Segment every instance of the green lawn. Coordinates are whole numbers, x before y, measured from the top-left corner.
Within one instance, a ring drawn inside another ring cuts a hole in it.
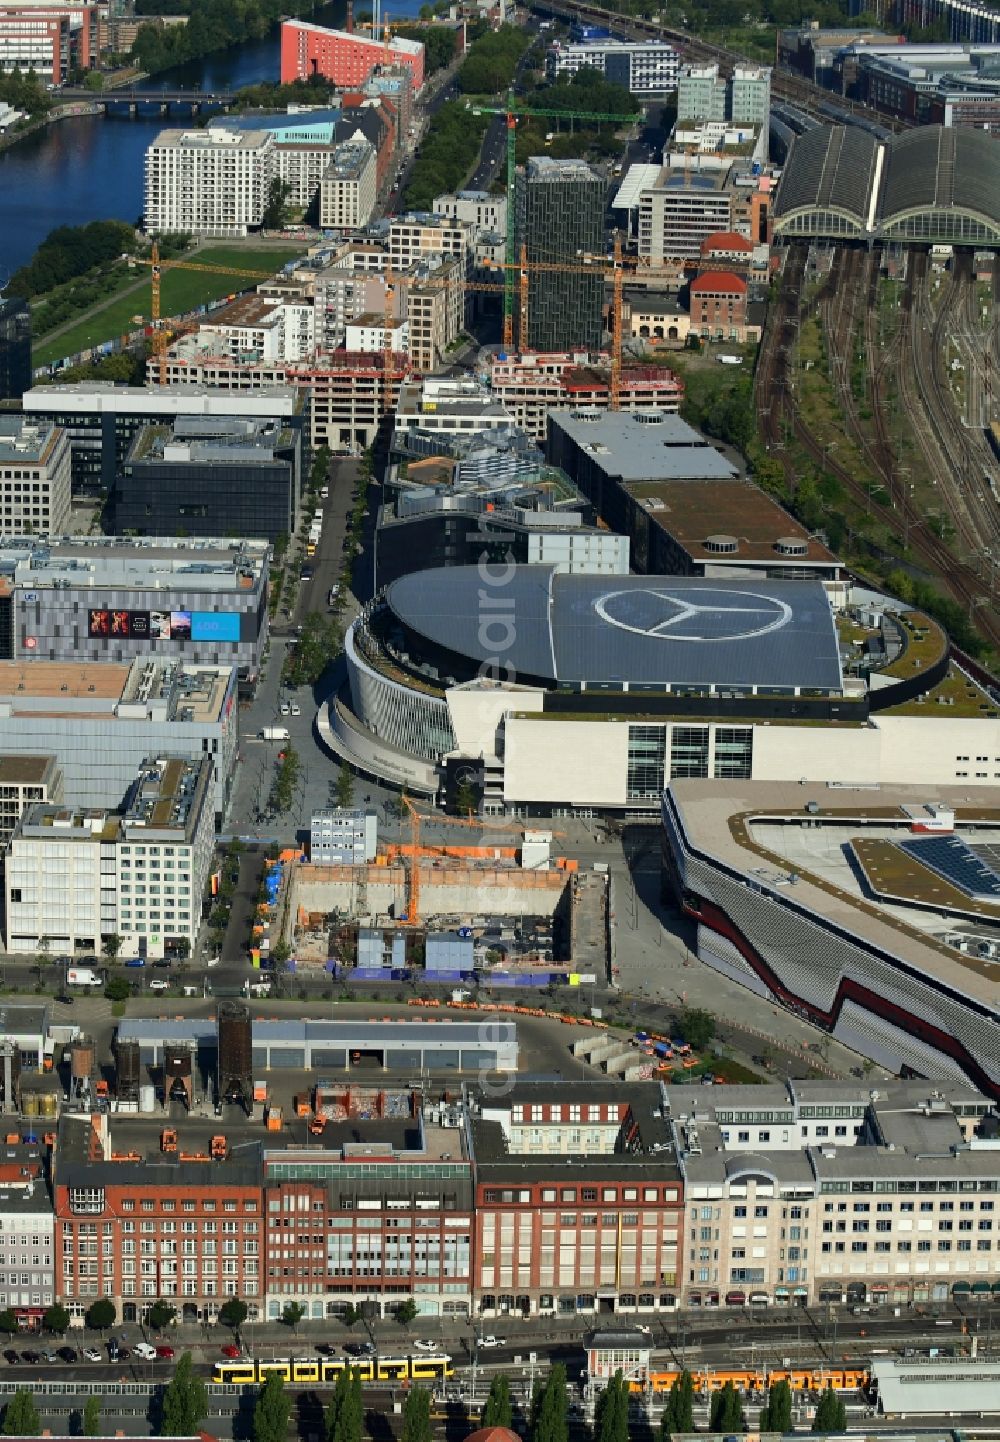
[[[223,297],[238,290],[252,288],[257,282],[255,278],[235,275],[232,269],[262,272],[262,278],[272,275],[288,261],[303,253],[303,247],[266,247],[210,246],[198,252],[193,263],[220,268],[219,276],[196,271],[165,270],[161,287],[161,313],[166,316],[184,313],[200,304]],[[56,338],[42,340],[33,349],[33,365],[45,365],[122,335],[135,327],[134,316],[150,319],[150,289],[147,282],[84,318]]]

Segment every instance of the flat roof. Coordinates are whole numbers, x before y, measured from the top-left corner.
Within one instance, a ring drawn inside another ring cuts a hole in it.
[[[55,756],[49,755],[28,755],[0,754],[0,785],[38,785],[52,779],[52,774],[56,768]]]
[[[880,1409],[885,1414],[906,1413],[913,1415],[947,1415],[957,1418],[1000,1412],[1000,1363],[966,1357],[945,1361],[920,1358],[899,1360],[880,1356],[872,1358],[871,1371],[877,1385]]]
[[[513,566],[496,594],[516,620],[503,660],[520,676],[555,683],[631,683],[635,685],[776,686],[842,693],[838,638],[829,602],[819,581],[775,581],[763,578],[722,579],[678,576],[608,576],[559,573],[554,566]],[[399,578],[387,588],[389,608],[408,628],[432,644],[476,661],[489,662],[495,649],[489,629],[482,626],[478,601],[483,581],[477,566],[427,570]]]
[[[478,1023],[409,1021],[404,1019],[393,1019],[387,1022],[352,1021],[342,1022],[299,1020],[264,1020],[253,1017],[253,1040],[260,1045],[330,1044],[361,1049],[398,1049],[418,1045],[434,1049],[484,1047],[482,1026]],[[117,1028],[119,1040],[135,1040],[147,1045],[186,1040],[214,1042],[218,1033],[215,1021],[182,1017],[176,1020],[138,1018],[121,1020]],[[516,1040],[516,1024],[498,1019],[491,1022],[491,1045],[512,1043]]]
[[[53,424],[24,415],[0,415],[0,462],[6,465],[19,464],[38,466],[44,464],[50,455],[57,432],[57,428]]]
[[[258,415],[293,414],[301,407],[301,395],[295,387],[284,385],[263,386],[251,392],[235,392],[228,388],[198,383],[140,387],[118,385],[112,382],[77,382],[34,387],[23,393],[22,404],[25,412],[49,413],[64,410],[81,413],[128,412],[145,415],[188,411],[196,413],[246,413]]]
[[[805,561],[833,563],[837,559],[774,499],[751,482],[734,478],[722,480],[639,482],[627,488],[655,523],[678,540],[691,557],[708,562],[731,559],[736,565],[748,559],[793,565]],[[737,549],[724,555],[707,544],[710,537],[729,536],[736,542]],[[775,544],[792,540],[807,550],[783,555]]]
[[[855,820],[911,822],[903,807],[920,805],[931,799],[954,809],[959,827],[963,818],[992,820],[1000,827],[1000,801],[995,788],[961,785],[953,788],[921,785],[831,790],[823,784],[729,780],[723,788],[710,780],[676,779],[668,787],[690,845],[753,879],[753,884],[767,894],[774,889],[775,879],[761,862],[761,843],[754,841],[748,821],[756,827],[772,818],[787,832],[781,817],[853,827]],[[813,872],[796,856],[794,889],[775,893],[841,928],[955,990],[993,1008],[996,1004],[996,979],[991,968],[979,966],[887,910]],[[815,813],[805,813],[809,802],[818,804]],[[793,869],[790,863],[781,872]]]
[[[70,697],[94,700],[118,700],[122,695],[131,669],[130,664],[104,663],[80,663],[30,660],[26,662],[0,661],[0,698],[15,700],[21,699]]]
[[[658,411],[616,412],[579,408],[552,408],[548,413],[550,425],[568,437],[609,475],[624,481],[677,479],[720,480],[736,477],[737,469],[704,436],[676,415]]]

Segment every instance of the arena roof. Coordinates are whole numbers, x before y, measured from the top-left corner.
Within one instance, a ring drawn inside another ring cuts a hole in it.
[[[490,585],[479,567],[443,568],[402,577],[387,588],[388,606],[409,630],[436,646],[478,662],[502,664],[520,678],[566,684],[690,685],[705,689],[750,686],[810,689],[840,694],[842,685],[838,643],[831,607],[819,581],[725,580],[675,576],[606,576],[558,573],[553,566],[512,566]]]
[[[1000,244],[1000,154],[989,132],[965,127],[921,126],[893,136],[885,143],[860,127],[818,126],[795,139],[775,197],[775,230],[790,235],[881,236],[912,241]]]

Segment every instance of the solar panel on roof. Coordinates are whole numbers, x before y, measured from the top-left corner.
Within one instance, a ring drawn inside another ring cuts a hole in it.
[[[983,865],[983,859],[964,841],[956,835],[913,838],[897,842],[899,849],[947,881],[973,900],[1000,901],[1000,874],[991,867]]]

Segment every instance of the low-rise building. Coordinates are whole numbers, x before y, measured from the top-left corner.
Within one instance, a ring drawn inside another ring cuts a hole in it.
[[[237,740],[237,672],[232,666],[186,665],[145,656],[127,664],[0,661],[0,756],[51,755],[63,774],[63,800],[66,807],[117,811],[146,758],[152,755],[184,756],[196,760],[209,755],[213,768],[215,822],[221,826],[233,779]],[[151,628],[176,625],[178,634],[191,628],[189,614],[150,613]]]
[[[42,939],[69,955],[97,955],[109,936],[118,936],[122,956],[190,955],[197,939],[215,837],[212,761],[160,756],[144,762],[119,812],[35,804],[24,813],[5,851],[5,939],[8,952],[35,954]]]
[[[62,535],[68,528],[71,502],[71,458],[69,438],[62,427],[26,416],[0,416],[0,530],[6,534]]]
[[[747,321],[748,289],[747,281],[735,273],[723,271],[703,271],[691,281],[689,288],[690,331],[705,340],[728,340],[741,344],[750,338]],[[759,338],[759,327],[753,327],[754,335]]]
[[[632,338],[670,341],[682,345],[686,340],[690,330],[690,316],[687,308],[682,305],[678,296],[637,290],[626,292],[623,301],[623,322]]]
[[[135,436],[116,483],[112,504],[115,530],[138,536],[171,535],[183,530],[195,536],[216,536],[223,532],[274,541],[294,534],[301,497],[301,434],[271,421],[179,417],[172,427],[146,427]]]
[[[315,865],[361,865],[374,860],[377,847],[377,815],[362,809],[333,808],[312,814],[310,826],[310,862]]]
[[[514,1081],[501,1098],[474,1089],[470,1095],[476,1186],[476,1305],[480,1316],[573,1317],[597,1314],[670,1311],[676,1308],[686,1249],[683,1231],[683,1185],[658,1083],[624,1083],[618,1081],[537,1083]]]
[[[400,435],[417,430],[428,435],[470,435],[510,424],[512,419],[503,406],[493,398],[487,389],[472,378],[426,377],[422,380],[408,381],[402,385],[394,417],[395,434]]]
[[[43,1176],[40,1158],[25,1162],[18,1154],[25,1149],[19,1146],[16,1153],[8,1153],[0,1164],[0,1309],[12,1311],[24,1330],[40,1330],[43,1313],[56,1299],[55,1245],[53,1201]]]
[[[319,194],[319,224],[323,229],[356,230],[366,225],[372,216],[377,196],[376,151],[367,138],[359,134],[338,146],[322,176]]]
[[[404,319],[393,318],[387,325],[384,314],[370,312],[361,315],[346,324],[344,338],[346,347],[349,351],[384,353],[388,341],[390,353],[406,355],[409,350],[409,322]]]
[[[610,359],[606,353],[575,352],[539,353],[530,352],[496,359],[490,370],[490,390],[518,426],[539,441],[546,439],[548,414],[553,408],[572,407],[597,413],[610,407]],[[667,366],[641,364],[622,366],[619,388],[619,404],[622,412],[654,410],[668,415],[678,412],[684,385]]]

